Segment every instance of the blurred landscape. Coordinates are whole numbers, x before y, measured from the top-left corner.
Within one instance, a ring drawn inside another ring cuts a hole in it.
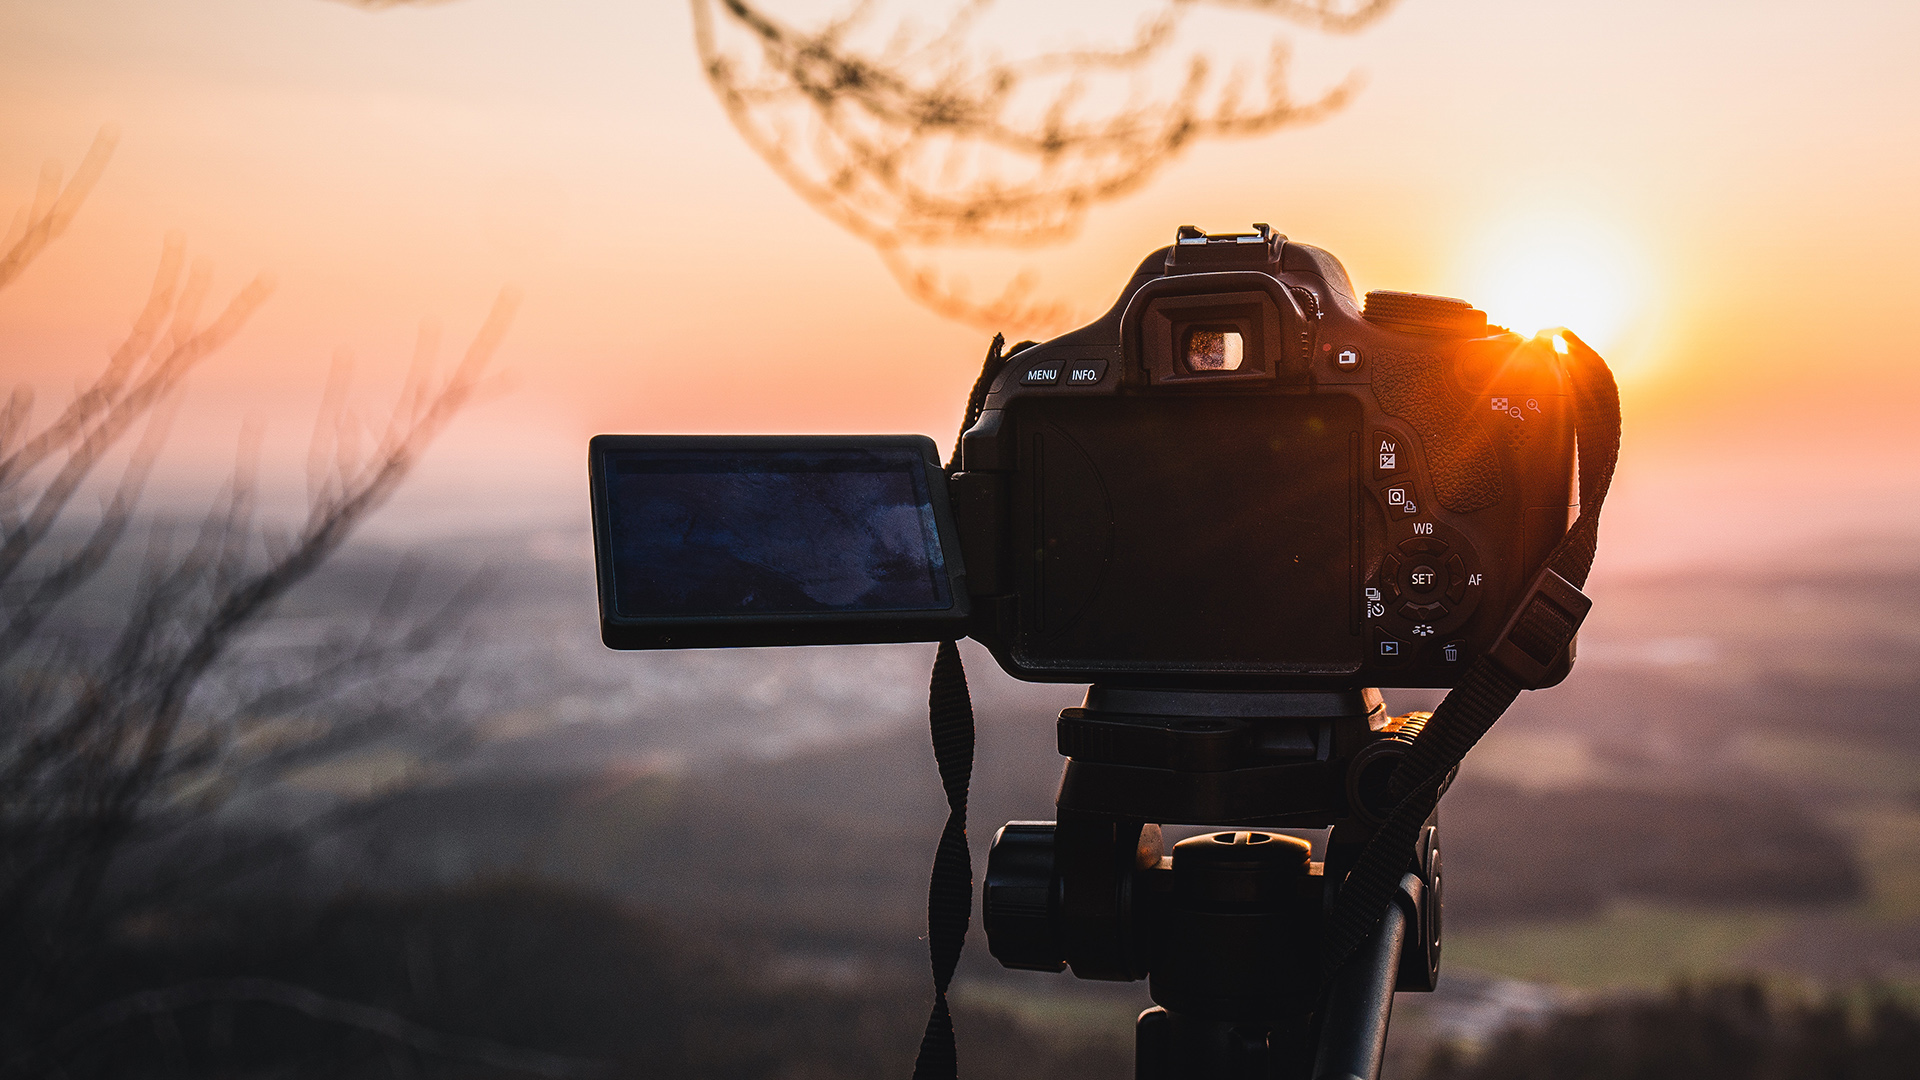
[[[0,697],[0,1078],[668,1077],[707,1080],[860,1080],[908,1076],[929,1008],[926,881],[946,810],[925,727],[931,645],[616,655],[598,644],[580,450],[595,432],[926,432],[946,441],[991,333],[1044,338],[1086,321],[1181,223],[1221,232],[1261,221],[1340,257],[1357,286],[1463,296],[1514,329],[1572,326],[1619,375],[1626,429],[1577,667],[1563,687],[1526,695],[1469,757],[1442,807],[1448,913],[1440,991],[1397,1001],[1386,1071],[1391,1080],[1872,1080],[1911,1076],[1920,1055],[1920,374],[1912,322],[1920,179],[1920,5],[1547,5],[1518,0],[1066,0],[1046,5],[815,0],[27,0],[0,8],[0,259]],[[953,993],[962,1077],[1123,1078],[1145,987],[1001,970],[976,924]],[[1053,816],[1055,715],[1085,688],[1018,684],[965,644],[979,731],[970,820],[976,876],[1001,821]],[[1389,691],[1395,712],[1432,707],[1434,694]]]
[[[900,1075],[925,1012],[925,880],[945,810],[924,727],[929,646],[616,654],[597,643],[589,560],[577,537],[542,534],[437,545],[421,576],[446,589],[481,567],[493,590],[473,614],[464,685],[478,738],[457,755],[411,744],[404,729],[303,774],[244,810],[249,829],[277,824],[302,839],[294,861],[202,902],[141,947],[176,950],[198,968],[277,966],[446,1027],[595,1058],[655,1053],[696,1020],[668,1022],[651,1036],[628,1025],[649,1012],[726,1025],[728,1010],[763,1009],[763,1044],[736,1061],[686,1062],[691,1074],[756,1075],[748,1056],[781,1075]],[[1437,1045],[1483,1045],[1504,1027],[1687,981],[1750,978],[1794,992],[1920,989],[1920,634],[1904,613],[1920,598],[1920,543],[1892,538],[1815,550],[1785,561],[1599,579],[1576,673],[1560,688],[1526,695],[1473,753],[1443,804],[1447,932],[1441,992],[1398,999],[1390,1073],[1417,1076]],[[1143,988],[999,969],[975,925],[956,995],[966,1068],[977,1075],[1126,1075],[1133,1013],[1150,1003]],[[1001,821],[1049,817],[1058,770],[1051,720],[1085,688],[1017,684],[972,646],[965,648],[980,734],[970,817],[976,872]],[[267,635],[353,617],[373,602],[395,554],[357,548],[303,587]],[[314,925],[248,937],[222,912],[233,906]],[[645,973],[619,968],[617,941],[634,948],[631,963],[683,966]],[[1389,692],[1395,711],[1432,705],[1421,693]],[[493,975],[431,973],[480,963]],[[405,942],[360,953],[349,941]]]

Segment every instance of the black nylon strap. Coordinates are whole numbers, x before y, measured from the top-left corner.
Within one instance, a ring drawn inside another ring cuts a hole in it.
[[[937,848],[929,887],[928,938],[936,997],[915,1063],[913,1080],[957,1080],[957,1050],[947,995],[970,923],[973,883],[966,834],[966,813],[975,738],[974,720],[962,662],[955,641],[939,643],[929,689],[930,736],[950,811]],[[1005,363],[1003,336],[996,333],[970,396],[960,435],[978,419],[995,378]],[[952,475],[961,465],[961,444],[957,438],[945,471]]]
[[[1426,723],[1392,776],[1390,790],[1401,798],[1364,848],[1342,887],[1328,920],[1321,951],[1322,999],[1334,976],[1378,925],[1412,860],[1420,830],[1433,812],[1441,786],[1471,748],[1525,688],[1521,678],[1487,655],[1476,660]],[[1598,521],[1618,460],[1621,424],[1617,385],[1603,359],[1576,336],[1565,330],[1557,332],[1567,343],[1575,400],[1581,510],[1571,528],[1547,559],[1545,569],[1577,589],[1587,581],[1596,550]],[[1537,655],[1555,655],[1571,642],[1578,625],[1549,603],[1533,603],[1536,594],[1530,593],[1505,636]]]
[[[946,465],[946,471],[951,474],[959,470],[961,465],[962,441],[965,433],[980,417],[993,382],[1011,354],[1017,353],[1034,342],[1024,341],[1014,346],[1010,353],[1005,352],[1005,335],[996,333],[991,343],[980,374],[971,390],[966,412],[950,458]]]
[[[914,1068],[914,1080],[957,1080],[957,1053],[947,995],[970,923],[973,883],[966,833],[967,798],[975,743],[974,721],[964,671],[955,641],[940,642],[930,681],[929,704],[931,739],[950,811],[940,839],[930,881],[928,907],[928,938],[936,996]]]

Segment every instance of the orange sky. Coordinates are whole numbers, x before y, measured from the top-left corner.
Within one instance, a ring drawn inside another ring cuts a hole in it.
[[[277,295],[237,341],[197,374],[169,452],[171,491],[189,491],[228,462],[243,422],[267,425],[268,473],[298,485],[298,457],[334,349],[355,351],[370,412],[399,376],[421,317],[437,318],[453,351],[504,283],[526,297],[501,359],[510,382],[452,429],[374,530],[406,537],[525,526],[584,529],[583,440],[596,431],[923,431],[947,441],[986,339],[906,300],[870,250],[803,203],[740,141],[700,76],[682,2],[474,0],[375,13],[319,0],[14,0],[0,8],[0,211],[27,203],[44,159],[76,164],[99,124],[118,123],[123,139],[107,175],[67,236],[0,299],[0,365],[55,401],[98,362],[140,302],[164,233],[179,229],[229,292],[263,269],[278,278]],[[1920,64],[1920,5],[1747,2],[1552,4],[1529,0],[1411,0],[1353,40],[1297,34],[1303,92],[1357,69],[1368,82],[1354,105],[1319,126],[1200,146],[1137,193],[1094,211],[1080,237],[1060,250],[991,257],[995,270],[1037,267],[1047,288],[1097,315],[1139,259],[1187,221],[1222,231],[1260,220],[1342,257],[1359,286],[1460,294],[1515,322],[1513,294],[1531,282],[1545,321],[1597,320],[1625,381],[1629,445],[1601,563],[1624,567],[1714,558],[1722,540],[1746,557],[1829,535],[1920,532],[1920,350],[1910,312],[1920,291]],[[1062,44],[1073,19],[1054,14],[1031,32]],[[1556,254],[1580,267],[1564,282],[1534,265]],[[1082,32],[1112,43],[1128,36],[1124,23]]]

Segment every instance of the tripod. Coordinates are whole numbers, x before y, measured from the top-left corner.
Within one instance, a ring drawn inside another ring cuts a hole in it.
[[[1057,740],[1066,760],[1054,822],[1009,822],[994,839],[985,880],[983,915],[991,953],[1006,967],[1059,972],[1069,966],[1079,979],[1148,980],[1155,1005],[1136,1024],[1136,1078],[1143,1080],[1371,1080],[1378,1075],[1394,991],[1431,991],[1437,975],[1440,943],[1440,854],[1435,820],[1429,818],[1396,900],[1365,947],[1324,984],[1318,947],[1322,920],[1365,841],[1390,807],[1387,780],[1426,718],[1389,719],[1377,690],[1271,694],[1093,686],[1083,706],[1062,711]],[[1164,853],[1161,825],[1231,826],[1182,840]],[[1266,829],[1328,829],[1321,860],[1305,840]]]

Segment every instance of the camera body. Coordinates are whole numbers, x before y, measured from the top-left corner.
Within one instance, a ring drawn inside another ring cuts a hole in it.
[[[956,471],[948,475],[931,440],[918,436],[596,436],[590,458],[603,641],[627,650],[977,638],[1018,679],[1174,689],[1316,691],[1385,686],[1449,686],[1495,642],[1575,513],[1573,400],[1558,338],[1507,333],[1461,300],[1373,291],[1362,305],[1334,257],[1258,226],[1251,234],[1208,235],[1190,227],[1142,263],[1113,307],[1094,323],[1012,354],[971,404]],[[1572,646],[1531,661],[1528,685],[1556,684],[1571,666]]]
[[[967,630],[1019,679],[1222,689],[1306,690],[1366,686],[1449,686],[1491,646],[1576,511],[1571,383],[1554,339],[1507,333],[1461,300],[1379,291],[1358,302],[1343,267],[1325,251],[1288,241],[1262,224],[1253,234],[1208,235],[1190,227],[1142,262],[1113,308],[1090,325],[1016,352],[998,373],[966,433],[949,490],[973,600]],[[1549,665],[1544,686],[1564,679],[1573,659],[1571,646]]]

